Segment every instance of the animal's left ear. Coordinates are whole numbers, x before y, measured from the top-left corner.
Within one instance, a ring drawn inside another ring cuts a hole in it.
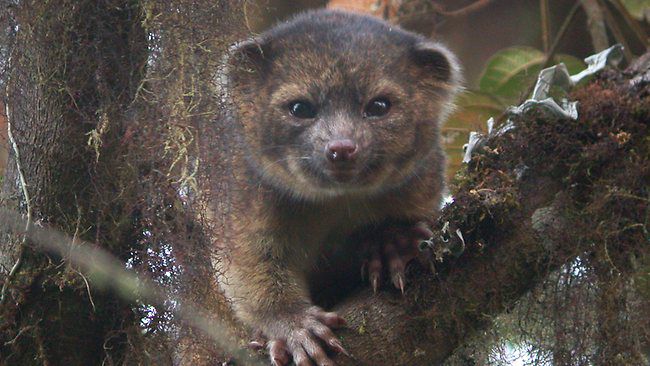
[[[460,68],[453,53],[439,43],[428,41],[418,41],[411,47],[410,54],[413,62],[424,70],[427,76],[439,82],[454,84],[460,83],[461,76],[460,73]]]

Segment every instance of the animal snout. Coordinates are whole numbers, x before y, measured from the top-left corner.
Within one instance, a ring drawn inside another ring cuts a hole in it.
[[[330,162],[335,163],[350,161],[354,159],[358,150],[357,144],[353,141],[349,139],[343,139],[339,140],[335,140],[331,141],[326,145],[325,152],[327,158]]]

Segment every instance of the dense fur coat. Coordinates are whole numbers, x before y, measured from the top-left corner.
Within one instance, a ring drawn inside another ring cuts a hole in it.
[[[439,129],[441,122],[448,113],[460,79],[458,67],[453,55],[441,45],[371,17],[337,11],[321,10],[300,15],[234,47],[225,66],[227,98],[232,106],[233,119],[220,137],[224,141],[221,162],[231,174],[215,189],[226,195],[212,204],[213,216],[225,219],[224,229],[216,239],[219,250],[220,287],[230,300],[239,319],[254,329],[260,330],[268,339],[272,362],[285,365],[291,356],[297,364],[334,364],[324,350],[344,351],[329,329],[343,324],[343,320],[314,306],[310,298],[308,281],[319,268],[316,264],[324,253],[347,252],[361,254],[361,244],[349,239],[352,234],[385,223],[413,223],[434,216],[440,204],[445,160],[440,142]],[[393,277],[402,273],[394,273],[386,255],[381,255],[381,262],[388,262]]]

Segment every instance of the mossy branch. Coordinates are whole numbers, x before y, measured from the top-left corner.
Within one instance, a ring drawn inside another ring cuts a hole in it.
[[[441,229],[446,223],[462,232],[466,248],[459,257],[445,260],[436,276],[417,268],[413,273],[410,286],[404,298],[395,293],[374,294],[365,289],[337,306],[336,310],[348,320],[350,328],[340,334],[349,350],[362,364],[391,364],[428,365],[441,363],[473,335],[489,326],[494,317],[512,308],[519,299],[556,269],[579,256],[595,255],[593,245],[615,235],[616,241],[608,246],[608,254],[620,269],[630,257],[647,255],[647,209],[650,150],[648,123],[650,115],[648,83],[630,83],[630,79],[647,72],[647,66],[641,70],[631,70],[625,73],[610,70],[573,95],[581,104],[579,121],[549,119],[538,114],[514,120],[515,128],[491,137],[462,173],[457,176],[453,203],[445,208],[436,223],[437,231],[434,238],[444,235]],[[609,193],[613,191],[629,193],[638,198],[632,199],[629,195],[612,197]],[[628,361],[640,362],[639,358]]]

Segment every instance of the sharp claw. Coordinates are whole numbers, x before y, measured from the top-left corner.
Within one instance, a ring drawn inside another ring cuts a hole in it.
[[[347,322],[344,318],[340,317],[338,317],[338,327],[343,327],[347,326]]]
[[[352,356],[345,348],[341,347],[340,350],[341,354],[342,353],[349,358],[353,358]]]
[[[333,317],[322,323],[329,327],[338,329],[344,327],[348,324],[347,323],[343,318],[337,315],[333,315]]]
[[[373,290],[374,293],[376,294],[378,290],[379,285],[378,282],[378,276],[374,275],[372,275],[371,282]]]
[[[288,360],[286,359],[279,358],[275,357],[277,358],[273,358],[272,362],[273,366],[284,366],[288,364]]]
[[[348,352],[342,345],[341,342],[337,339],[333,339],[330,341],[330,345],[339,353],[342,353],[350,358],[351,356]]]
[[[393,285],[397,288],[401,290],[403,296],[404,294],[404,287],[405,289],[403,274],[398,272],[399,273],[394,274],[393,279]]]
[[[248,343],[248,347],[256,351],[261,349],[265,347],[266,346],[262,343],[258,341],[251,341]]]

